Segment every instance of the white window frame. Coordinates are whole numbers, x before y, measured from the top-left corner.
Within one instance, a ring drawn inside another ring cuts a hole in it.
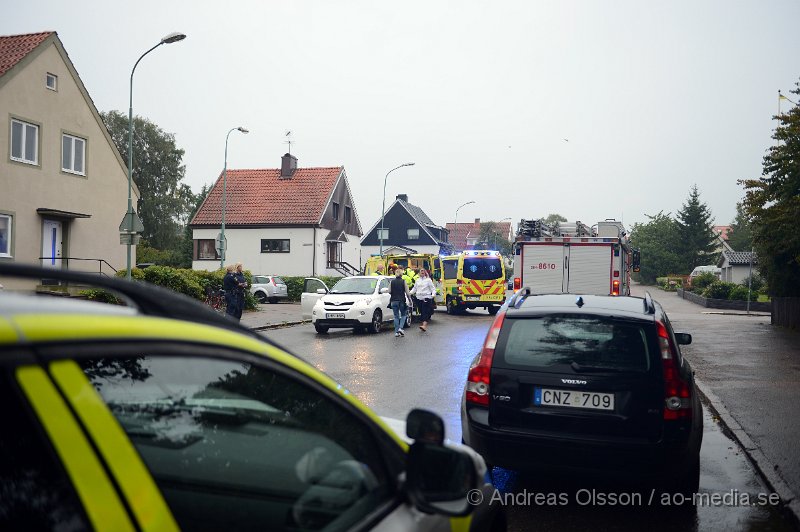
[[[46,75],[46,88],[53,91],[57,91],[58,83],[58,76],[49,72]],[[50,82],[52,78],[52,86]]]
[[[6,244],[5,253],[0,248],[0,258],[9,258],[13,257],[12,252],[13,216],[9,214],[0,214],[0,219],[6,219],[7,221],[5,229],[0,226],[0,232],[4,232],[5,236]]]
[[[86,139],[66,133],[62,133],[62,171],[73,174],[84,176],[86,175]],[[70,139],[70,144],[69,163],[72,168],[65,167],[64,162],[64,139]],[[78,169],[75,168],[75,158],[77,141],[80,141],[82,154],[81,153],[82,168]]]
[[[378,228],[377,231],[377,236],[378,240],[388,240],[389,238],[389,229],[387,228],[382,229]]]
[[[10,125],[10,147],[9,152],[11,160],[27,164],[38,165],[39,139],[39,126],[16,118],[11,118]],[[14,139],[14,124],[16,123],[22,125],[22,136],[20,140],[21,153],[21,157],[15,157],[13,153]],[[34,146],[34,159],[27,159],[25,151],[26,151],[27,139],[29,128],[33,128],[35,133]]]
[[[407,236],[408,240],[418,240],[420,232],[418,228],[416,229],[407,229]]]

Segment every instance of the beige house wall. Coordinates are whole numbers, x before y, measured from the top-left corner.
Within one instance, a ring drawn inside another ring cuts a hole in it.
[[[61,57],[59,41],[52,36],[13,69],[0,78],[0,212],[13,214],[12,258],[0,258],[26,264],[41,264],[43,221],[47,218],[61,221],[63,230],[62,256],[104,260],[117,270],[126,268],[126,246],[120,245],[118,227],[127,209],[127,171],[101,123],[93,105],[87,102],[80,83],[73,77],[73,68]],[[11,160],[11,118],[39,125],[38,165],[31,165]],[[85,177],[62,171],[62,137],[65,133],[86,139],[85,158]],[[101,272],[101,262],[69,260],[67,268],[84,271]],[[90,215],[89,218],[62,218],[40,215],[36,210],[42,208]],[[58,76],[56,91],[48,89],[45,84],[47,72]],[[5,288],[29,288],[32,283],[15,283],[4,279]],[[103,262],[102,272],[113,275],[113,271]],[[134,187],[134,203],[137,196]]]

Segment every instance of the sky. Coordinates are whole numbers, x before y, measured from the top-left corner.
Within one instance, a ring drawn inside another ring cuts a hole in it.
[[[274,1],[138,0],[134,2],[25,0],[0,16],[0,35],[56,30],[99,111],[127,111],[131,70],[138,57],[171,31],[186,33],[186,40],[157,48],[140,62],[134,75],[133,110],[175,136],[177,146],[185,150],[186,182],[195,192],[218,179],[225,161],[225,139],[229,129],[243,125],[251,134],[231,133],[228,147],[227,168],[279,168],[289,130],[299,167],[345,166],[361,228],[367,232],[380,217],[385,179],[387,208],[398,194],[406,194],[439,225],[455,221],[457,208],[460,221],[540,218],[552,213],[591,224],[610,217],[629,226],[648,221],[647,215],[678,212],[695,184],[718,225],[729,225],[745,192],[736,180],[760,177],[762,159],[772,142],[779,91],[798,102],[791,92],[800,78],[800,1],[679,0],[667,2],[579,0],[567,1]],[[408,161],[416,164],[390,173],[391,169]]]

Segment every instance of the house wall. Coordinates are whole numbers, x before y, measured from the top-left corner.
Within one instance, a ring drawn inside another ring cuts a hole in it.
[[[33,52],[11,71],[0,78],[0,213],[13,215],[12,249],[14,257],[1,259],[19,263],[40,264],[43,221],[36,208],[46,208],[92,215],[83,219],[63,219],[63,256],[106,260],[116,269],[124,269],[126,265],[126,247],[120,244],[118,227],[127,209],[127,174],[91,108],[87,103],[55,44],[51,42],[41,53]],[[10,121],[13,117],[39,126],[38,165],[32,165],[11,161]],[[68,133],[86,139],[85,162],[86,176],[80,176],[61,171],[61,151],[62,133]],[[70,261],[69,269],[98,271],[100,263],[87,261]],[[45,82],[47,72],[58,75],[57,91],[46,89]],[[35,282],[3,281],[7,288],[32,288]],[[114,274],[107,265],[103,265],[102,272]]]
[[[394,245],[399,245],[415,249],[419,248],[426,245],[435,245],[438,254],[438,245],[419,224],[416,220],[403,206],[398,203],[394,203],[384,215],[384,227],[389,229],[389,238],[383,241],[383,247]],[[371,230],[362,240],[361,246],[380,247],[380,242],[378,234],[381,224],[379,219],[376,225]],[[419,239],[408,239],[408,229],[419,229]]]
[[[726,267],[722,267],[721,276],[721,280],[738,284],[747,279],[749,275],[750,271],[749,265],[729,265]]]
[[[343,231],[347,234],[352,235],[359,235],[355,238],[360,238],[360,230],[358,224],[353,200],[349,193],[343,171],[341,180],[339,179],[324,213],[321,222],[322,227],[329,230]],[[351,218],[349,223],[345,223],[345,208],[350,206],[351,212]],[[333,203],[339,203],[339,208],[338,219],[334,219],[333,214]]]
[[[438,245],[410,246],[406,246],[414,249],[417,253],[438,255],[440,253],[440,249]],[[361,246],[362,254],[362,268],[363,265],[371,255],[378,255],[380,250],[380,246]],[[384,252],[389,246],[384,245]]]

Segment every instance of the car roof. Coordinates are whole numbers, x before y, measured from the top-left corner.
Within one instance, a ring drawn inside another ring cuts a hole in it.
[[[653,302],[649,295],[645,298],[632,296],[607,296],[572,294],[526,294],[522,289],[508,301],[507,317],[524,317],[558,313],[563,314],[593,314],[605,316],[615,316],[648,321],[653,321],[657,303]]]

